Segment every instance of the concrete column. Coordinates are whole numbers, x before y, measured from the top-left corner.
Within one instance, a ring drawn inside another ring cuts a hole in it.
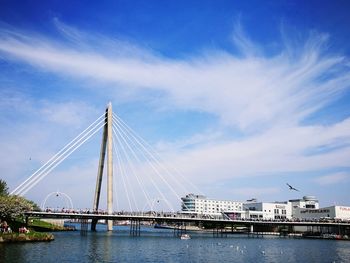
[[[254,225],[250,225],[250,233],[253,233],[254,231]]]
[[[106,152],[107,136],[107,121],[108,109],[106,109],[105,118],[105,123],[103,131],[103,135],[101,144],[100,155],[98,170],[96,184],[95,194],[93,206],[93,211],[97,211],[99,207],[99,204],[101,189],[103,172]],[[95,231],[96,229],[97,220],[92,220],[91,226],[91,230]]]
[[[112,214],[113,212],[113,144],[112,125],[113,118],[112,109],[112,105],[110,102],[107,109],[107,206],[108,214]],[[112,220],[108,220],[108,225],[107,230],[110,231],[113,229],[113,222]]]
[[[101,145],[100,156],[98,169],[96,185],[94,202],[93,206],[93,210],[96,211],[98,210],[99,204],[100,195],[101,189],[102,178],[104,167],[105,158],[106,152],[107,132],[107,108],[106,111],[106,116],[105,114],[106,119],[106,123],[104,127],[102,140]]]

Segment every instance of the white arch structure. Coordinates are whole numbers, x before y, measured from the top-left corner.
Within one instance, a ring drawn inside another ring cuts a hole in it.
[[[48,199],[49,198],[53,195],[59,196],[60,195],[64,196],[65,198],[66,196],[65,203],[67,208],[72,209],[73,209],[73,204],[72,200],[67,194],[62,192],[56,191],[57,192],[52,192],[47,195],[41,205],[41,207],[44,211],[46,203]]]

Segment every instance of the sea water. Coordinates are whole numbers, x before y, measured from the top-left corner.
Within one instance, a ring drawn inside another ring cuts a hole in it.
[[[100,225],[97,232],[89,232],[85,235],[81,235],[80,231],[64,232],[55,232],[55,241],[49,242],[25,243],[0,244],[0,262],[120,262],[211,262],[215,263],[222,262],[315,262],[350,262],[350,241],[300,239],[271,236],[254,238],[243,235],[230,235],[218,238],[213,236],[211,232],[203,233],[190,233],[191,240],[182,240],[174,235],[173,230],[156,229],[149,227],[141,227],[141,235],[136,237],[130,236],[129,227],[115,227],[113,231],[108,232]]]

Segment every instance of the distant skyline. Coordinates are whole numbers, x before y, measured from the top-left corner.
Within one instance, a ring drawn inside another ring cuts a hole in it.
[[[165,161],[173,165],[208,197],[214,199],[244,200],[254,198],[264,201],[282,201],[309,195],[317,196],[322,207],[337,204],[350,206],[348,190],[350,186],[350,32],[349,1],[204,1],[104,1],[100,3],[49,1],[6,1],[0,1],[0,176],[12,190],[92,122],[102,114],[109,100],[113,103],[114,112],[160,153]],[[75,205],[81,208],[92,207],[101,138],[100,133],[25,196],[40,204],[49,193],[58,190],[71,196]],[[301,191],[288,191],[287,182]]]

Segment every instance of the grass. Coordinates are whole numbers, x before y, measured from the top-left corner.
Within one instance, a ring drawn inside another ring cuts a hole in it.
[[[54,224],[44,221],[43,221],[39,219],[31,219],[33,220],[29,220],[29,227],[35,229],[36,229],[39,231],[57,231],[64,230],[66,229],[62,226],[58,226]]]
[[[52,234],[48,233],[44,233],[36,232],[33,231],[26,234],[20,233],[1,233],[0,236],[0,243],[2,239],[2,242],[12,242],[35,241],[50,241],[54,240],[54,236]]]
[[[57,226],[41,220],[37,219],[29,220],[31,221],[28,227],[30,231],[27,233],[18,233],[18,229],[25,225],[23,218],[19,218],[16,220],[8,222],[13,232],[11,233],[0,233],[0,242],[22,242],[45,241],[49,241],[54,240],[54,236],[49,233],[45,233],[45,231],[51,231],[57,229]]]

